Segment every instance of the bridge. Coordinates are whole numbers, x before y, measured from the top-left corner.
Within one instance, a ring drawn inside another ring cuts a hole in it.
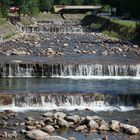
[[[85,5],[84,7],[84,5],[80,6],[70,5],[72,6],[66,5],[55,5],[54,8],[54,10],[56,13],[61,11],[62,10],[97,10],[102,8],[102,6],[89,5]]]

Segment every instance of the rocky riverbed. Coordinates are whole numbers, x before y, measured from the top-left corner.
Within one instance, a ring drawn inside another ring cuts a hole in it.
[[[45,140],[45,139],[49,140],[50,138],[55,139],[63,139],[60,137],[56,137],[59,131],[65,130],[66,132],[69,128],[73,133],[81,133],[88,136],[88,135],[92,135],[97,133],[99,134],[100,133],[98,140],[107,140],[111,139],[109,133],[113,133],[118,135],[118,134],[123,137],[122,135],[127,135],[126,139],[133,139],[138,140],[139,136],[140,136],[139,132],[139,128],[131,124],[132,123],[130,119],[126,117],[124,121],[114,120],[104,119],[98,115],[94,113],[90,112],[90,110],[85,110],[83,114],[80,114],[80,111],[76,110],[75,109],[75,113],[69,112],[64,112],[53,110],[55,111],[41,112],[34,112],[18,113],[8,110],[6,110],[0,113],[0,138],[3,139],[18,139],[23,140],[28,139],[41,140]],[[73,137],[73,135],[67,135],[66,139],[67,138],[70,140],[81,140],[78,138],[79,139]],[[121,137],[117,136],[116,140],[121,139],[119,138]],[[98,139],[93,137],[94,140]],[[51,136],[55,136],[54,138]]]
[[[100,33],[49,33],[45,34],[47,35],[39,34],[31,34],[27,33],[29,34],[22,34],[18,39],[14,39],[10,41],[0,44],[0,54],[9,56],[10,55],[18,55],[39,56],[66,56],[83,54],[86,55],[109,56],[120,56],[124,57],[131,56],[139,56],[140,54],[140,47],[137,45],[133,45],[132,43],[119,40],[119,39],[109,37]]]

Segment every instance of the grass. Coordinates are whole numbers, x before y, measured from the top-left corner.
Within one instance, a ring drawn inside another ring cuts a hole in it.
[[[111,19],[112,22],[117,23],[124,26],[134,28],[136,27],[136,22],[134,21],[123,20],[117,19]]]
[[[15,35],[17,34],[15,33],[8,33],[3,36],[3,40],[7,40],[14,36]]]
[[[32,19],[27,16],[22,16],[21,18],[21,22],[24,26],[28,26],[32,24],[33,24],[33,23]]]
[[[113,31],[108,31],[106,30],[102,32],[104,34],[110,37],[120,38],[120,35],[117,33]]]
[[[4,18],[0,18],[0,25],[2,25],[6,23],[6,19]]]

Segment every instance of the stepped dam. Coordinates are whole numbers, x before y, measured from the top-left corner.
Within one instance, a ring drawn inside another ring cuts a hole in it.
[[[0,77],[69,77],[71,76],[79,78],[82,77],[100,77],[104,77],[108,78],[115,77],[120,77],[125,78],[129,77],[136,78],[140,78],[140,64],[133,65],[133,64],[128,65],[122,64],[124,65],[114,64],[115,65],[111,64],[32,64],[28,63],[26,64],[14,63],[12,64],[1,64],[0,67]]]

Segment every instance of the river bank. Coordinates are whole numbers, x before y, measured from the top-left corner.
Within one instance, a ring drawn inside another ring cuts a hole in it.
[[[137,140],[140,138],[139,137],[138,129],[132,125],[136,124],[139,128],[138,122],[137,124],[138,119],[138,113],[134,112],[133,113],[134,115],[135,113],[135,119],[131,117],[132,112],[123,113],[115,112],[111,113],[107,112],[101,112],[95,113],[89,110],[82,111],[78,110],[72,111],[55,111],[57,110],[47,112],[31,111],[30,112],[18,113],[12,112],[9,110],[3,112],[0,114],[1,126],[1,130],[4,132],[0,134],[2,139],[9,137],[10,138],[19,138],[22,140],[26,140],[29,138],[37,139],[39,135],[39,133],[42,133],[44,138],[49,136],[58,135],[69,139],[73,137],[73,139],[80,140],[80,139],[87,140],[91,140],[96,139],[105,140],[109,139],[110,140],[114,139],[115,140],[122,140],[122,138],[125,140],[133,139]],[[134,133],[138,133],[137,135],[134,135]],[[130,125],[125,126],[127,125],[126,124],[132,124]],[[124,115],[125,113],[125,117],[124,119]],[[98,116],[102,115],[102,117]],[[133,128],[131,129],[128,128]],[[133,131],[133,136],[132,134]]]

